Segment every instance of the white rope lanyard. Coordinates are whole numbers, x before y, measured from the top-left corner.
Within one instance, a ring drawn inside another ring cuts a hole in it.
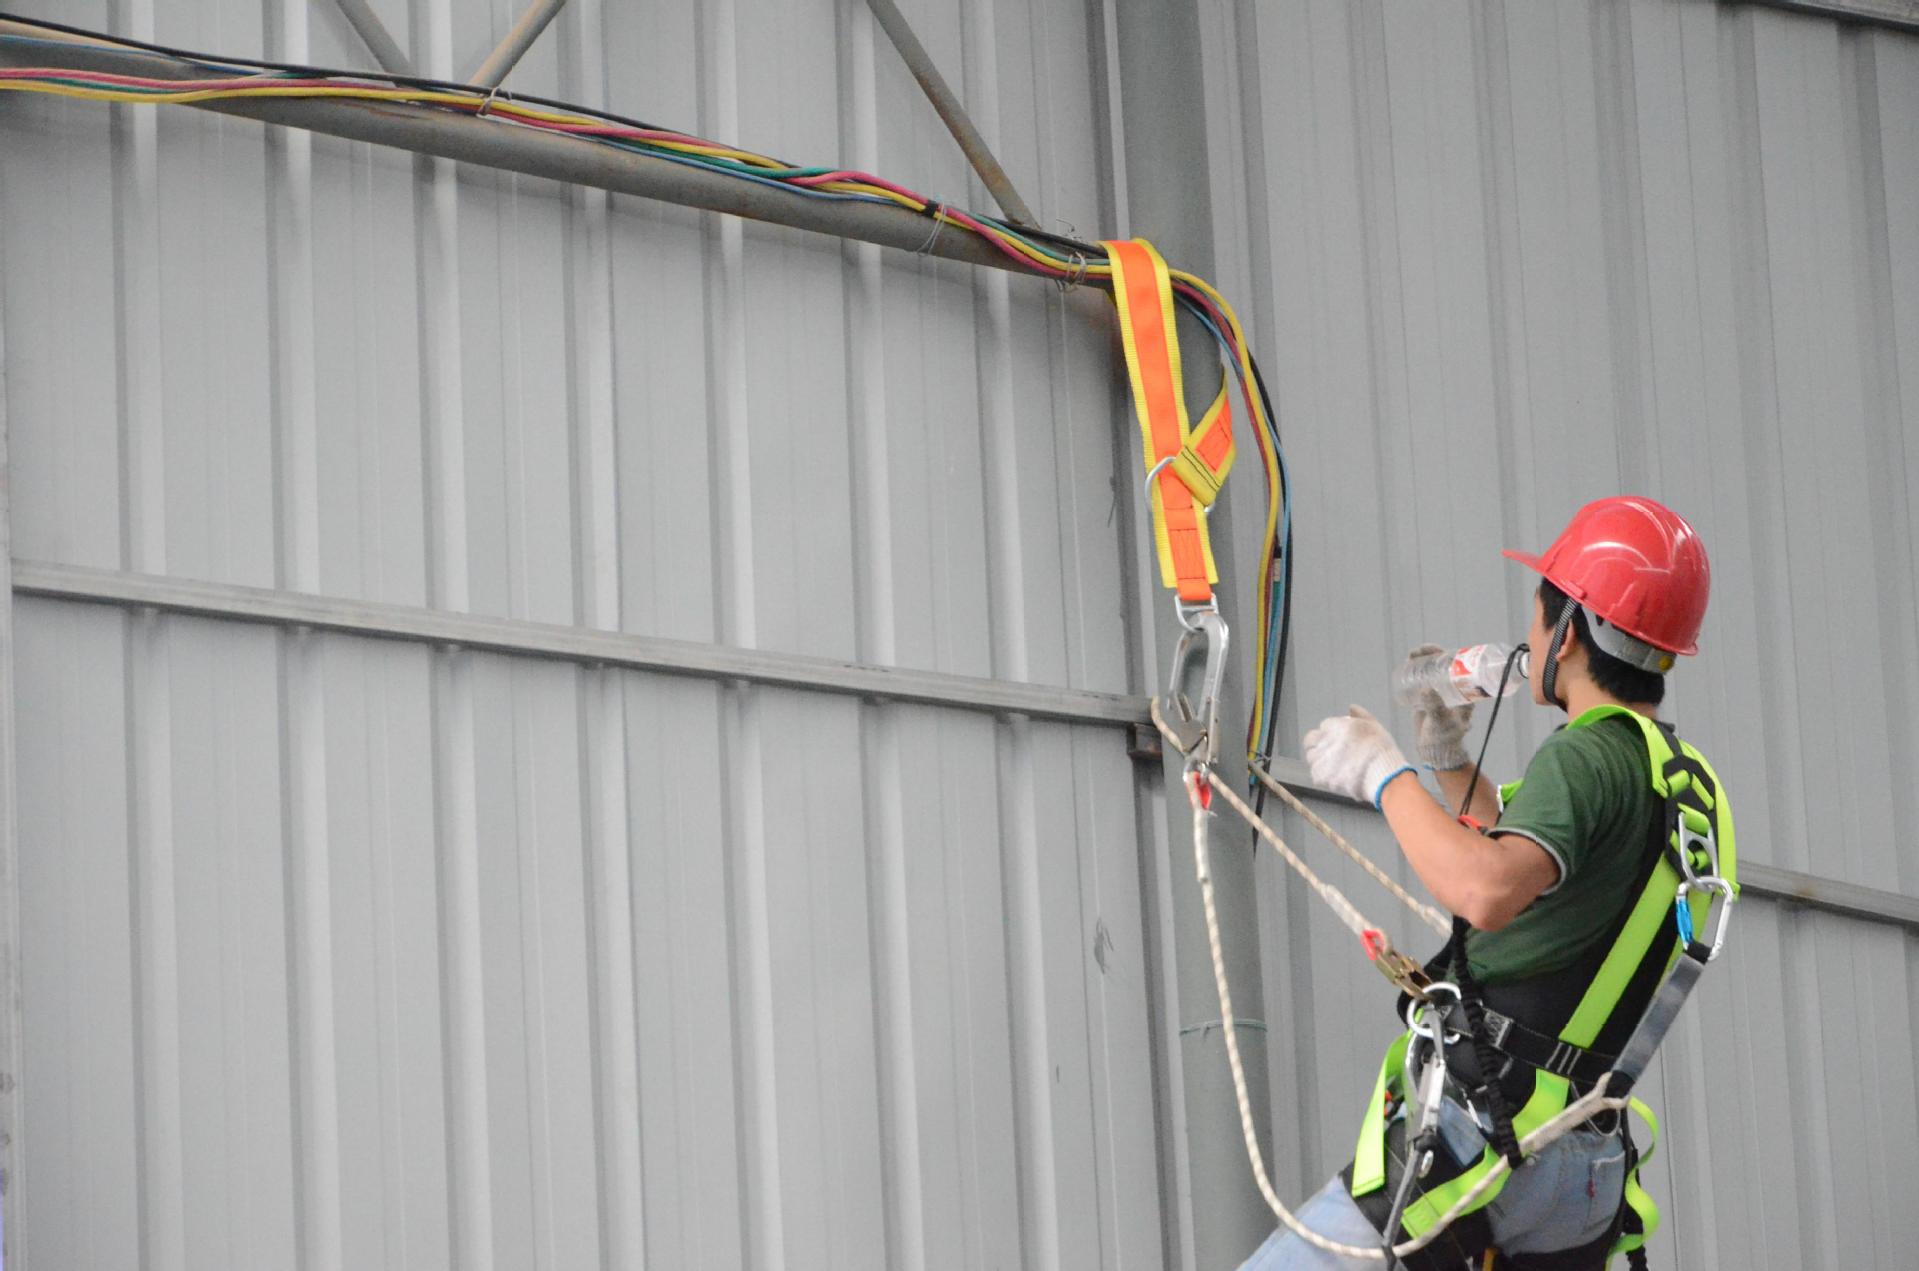
[[[1258,1140],[1237,1033],[1211,876],[1208,836],[1211,797],[1216,792],[1313,887],[1341,919],[1371,949],[1378,932],[1337,888],[1321,879],[1203,762],[1189,762],[1184,781],[1191,809],[1194,852],[1225,1043],[1247,1153],[1261,1194],[1278,1219],[1308,1244],[1337,1256],[1382,1261],[1388,1256],[1382,1247],[1353,1245],[1330,1239],[1308,1228],[1279,1199],[1268,1174]],[[1530,1156],[1601,1111],[1627,1108],[1630,1099],[1606,1097],[1613,1076],[1608,1072],[1589,1092],[1519,1141],[1522,1152]],[[1477,1204],[1512,1168],[1502,1156],[1426,1233],[1392,1247],[1393,1257],[1403,1259],[1427,1247]],[[1264,774],[1255,772],[1343,850],[1357,859],[1359,854],[1327,825]],[[1368,864],[1370,872],[1425,918],[1429,909]],[[1155,700],[1152,718],[1176,749],[1179,741],[1163,720]]]

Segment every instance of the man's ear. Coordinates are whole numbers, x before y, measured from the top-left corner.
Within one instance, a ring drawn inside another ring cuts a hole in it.
[[[1575,650],[1584,650],[1584,646],[1580,639],[1577,626],[1569,622],[1566,627],[1558,649],[1558,661],[1563,667]]]

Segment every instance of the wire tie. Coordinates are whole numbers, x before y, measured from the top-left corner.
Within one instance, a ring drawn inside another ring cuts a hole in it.
[[[931,201],[923,211],[932,216],[934,223],[932,231],[928,238],[915,252],[915,256],[922,256],[930,253],[937,241],[946,222],[945,205]]]
[[[494,84],[483,98],[475,117],[485,117],[492,104],[501,91],[500,85]]]
[[[1090,264],[1086,254],[1075,249],[1072,254],[1074,259],[1073,268],[1069,274],[1053,279],[1061,294],[1066,294],[1078,288],[1083,282]]]

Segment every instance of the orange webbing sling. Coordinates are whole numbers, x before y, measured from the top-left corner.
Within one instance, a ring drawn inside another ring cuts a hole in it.
[[[1112,271],[1113,291],[1149,479],[1157,551],[1163,585],[1176,589],[1180,602],[1191,605],[1209,604],[1218,578],[1203,510],[1214,501],[1235,457],[1230,406],[1224,372],[1220,391],[1196,428],[1191,428],[1182,389],[1180,355],[1170,274],[1165,261],[1146,239],[1104,241]]]

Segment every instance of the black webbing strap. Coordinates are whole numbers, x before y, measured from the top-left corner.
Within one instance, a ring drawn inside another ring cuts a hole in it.
[[[1615,1066],[1618,1056],[1576,1046],[1553,1036],[1528,1027],[1512,1017],[1487,1007],[1483,1014],[1487,1043],[1498,1052],[1529,1066],[1566,1079],[1578,1087],[1589,1088]]]
[[[1459,988],[1460,998],[1481,1084],[1472,1093],[1474,1100],[1484,1106],[1492,1122],[1492,1145],[1515,1170],[1524,1162],[1512,1121],[1512,1114],[1497,1077],[1500,1068],[1488,1039],[1482,991],[1471,971],[1466,946],[1470,924],[1455,914],[1448,949],[1452,978]]]
[[[1661,775],[1668,788],[1665,805],[1665,838],[1662,846],[1667,857],[1680,877],[1689,879],[1701,872],[1701,863],[1689,859],[1683,850],[1692,836],[1685,823],[1683,812],[1689,809],[1699,814],[1710,828],[1716,825],[1717,790],[1712,778],[1701,762],[1686,754],[1675,729],[1665,722],[1653,721],[1669,747],[1670,757],[1661,766]],[[1717,871],[1716,858],[1704,862],[1705,872]]]

